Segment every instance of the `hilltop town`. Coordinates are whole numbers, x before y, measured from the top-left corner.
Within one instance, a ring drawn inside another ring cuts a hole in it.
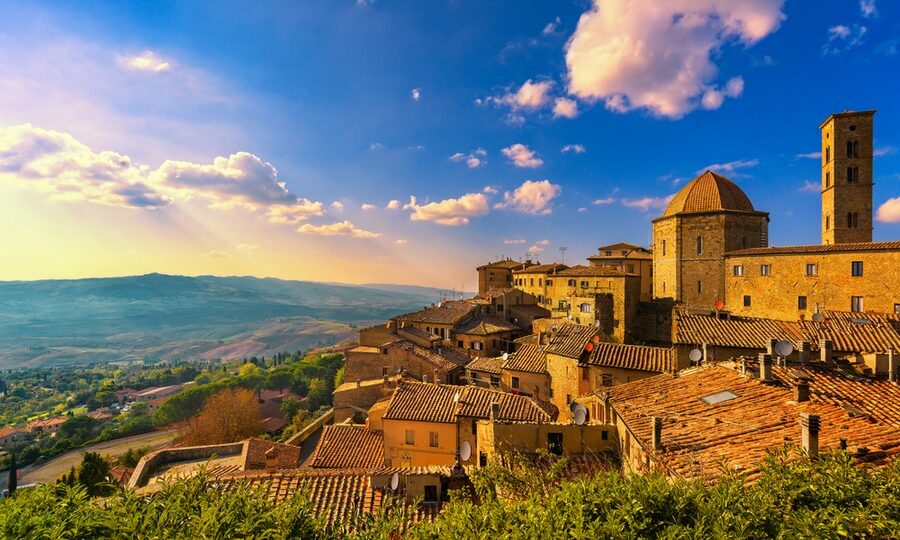
[[[738,185],[720,174],[707,170],[683,186],[661,215],[652,220],[653,245],[644,247],[623,242],[602,246],[581,265],[495,259],[478,267],[478,294],[472,298],[439,302],[360,330],[356,344],[346,352],[343,383],[333,389],[333,408],[283,442],[257,438],[210,446],[180,446],[152,452],[141,459],[127,483],[140,492],[151,492],[169,481],[208,473],[221,487],[247,482],[267,490],[275,501],[306,489],[317,512],[335,522],[352,513],[376,513],[392,499],[409,507],[411,520],[432,519],[477,468],[505,465],[513,454],[541,469],[560,462],[570,477],[617,470],[627,475],[654,471],[673,478],[709,481],[734,472],[753,483],[767,452],[791,445],[810,458],[843,451],[857,466],[876,470],[892,463],[900,449],[900,241],[872,242],[873,110],[829,115],[821,126],[822,219],[820,245],[770,246],[768,233],[769,213],[755,207]]]

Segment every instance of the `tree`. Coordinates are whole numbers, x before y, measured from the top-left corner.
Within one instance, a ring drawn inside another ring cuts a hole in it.
[[[264,388],[272,390],[282,390],[290,387],[294,379],[293,375],[288,371],[284,370],[272,371],[267,375]]]
[[[259,404],[252,392],[246,389],[222,390],[208,399],[199,414],[188,420],[187,427],[182,433],[181,442],[188,445],[207,445],[233,442],[257,435],[261,432]]]
[[[300,409],[301,410],[302,406],[301,402],[296,398],[292,396],[288,396],[283,399],[279,410],[284,414],[286,420],[289,424]]]
[[[8,492],[11,497],[16,490],[17,486],[17,468],[15,456],[14,452],[11,456],[9,472],[8,485]]]
[[[317,411],[320,407],[329,403],[331,399],[331,394],[324,380],[317,378],[310,379],[308,390],[308,400],[307,407],[309,411]]]

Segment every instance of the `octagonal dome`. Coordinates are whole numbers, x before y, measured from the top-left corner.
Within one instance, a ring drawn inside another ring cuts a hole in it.
[[[676,194],[665,210],[663,218],[677,214],[705,212],[730,211],[755,212],[753,205],[745,193],[734,183],[725,177],[707,170],[687,184]]]

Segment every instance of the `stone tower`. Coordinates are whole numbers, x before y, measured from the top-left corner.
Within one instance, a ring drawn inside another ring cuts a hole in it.
[[[713,308],[719,300],[725,300],[725,252],[767,246],[769,214],[755,210],[749,198],[737,185],[721,175],[707,171],[687,183],[672,199],[662,216],[653,220],[653,298],[669,298],[693,306]]]
[[[847,111],[829,116],[820,126],[822,146],[822,244],[872,242],[873,216],[872,204],[873,198],[873,122],[875,110],[857,112]]]

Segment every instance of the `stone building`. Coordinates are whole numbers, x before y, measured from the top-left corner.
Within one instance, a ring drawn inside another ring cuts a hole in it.
[[[755,210],[750,200],[740,188],[724,176],[707,171],[692,180],[675,195],[662,216],[653,220],[653,254],[654,274],[653,293],[655,298],[669,298],[693,306],[713,307],[718,302],[725,302],[725,253],[734,250],[768,246],[768,213]]]
[[[491,289],[512,287],[513,283],[513,271],[517,269],[528,267],[534,264],[530,261],[521,262],[510,259],[504,259],[477,267],[478,279],[478,293],[481,294]]]
[[[552,317],[564,317],[577,324],[588,325],[598,324],[600,329],[606,334],[621,342],[629,342],[632,338],[631,333],[640,295],[640,279],[638,275],[627,273],[616,267],[578,265],[558,272],[549,279],[547,291]]]
[[[616,267],[628,274],[637,274],[640,278],[640,301],[645,302],[652,301],[653,263],[653,256],[650,250],[634,244],[621,242],[599,247],[598,254],[587,258],[590,266],[609,266]]]
[[[849,243],[871,242],[873,237],[872,201],[873,189],[873,123],[875,110],[854,112],[848,111],[830,116],[820,125],[822,152],[822,245]]]
[[[552,281],[552,276],[559,271],[567,269],[566,265],[559,263],[551,263],[549,264],[540,264],[518,269],[513,271],[513,283],[515,287],[534,296],[537,304],[549,308],[550,302],[548,295],[548,281]]]

